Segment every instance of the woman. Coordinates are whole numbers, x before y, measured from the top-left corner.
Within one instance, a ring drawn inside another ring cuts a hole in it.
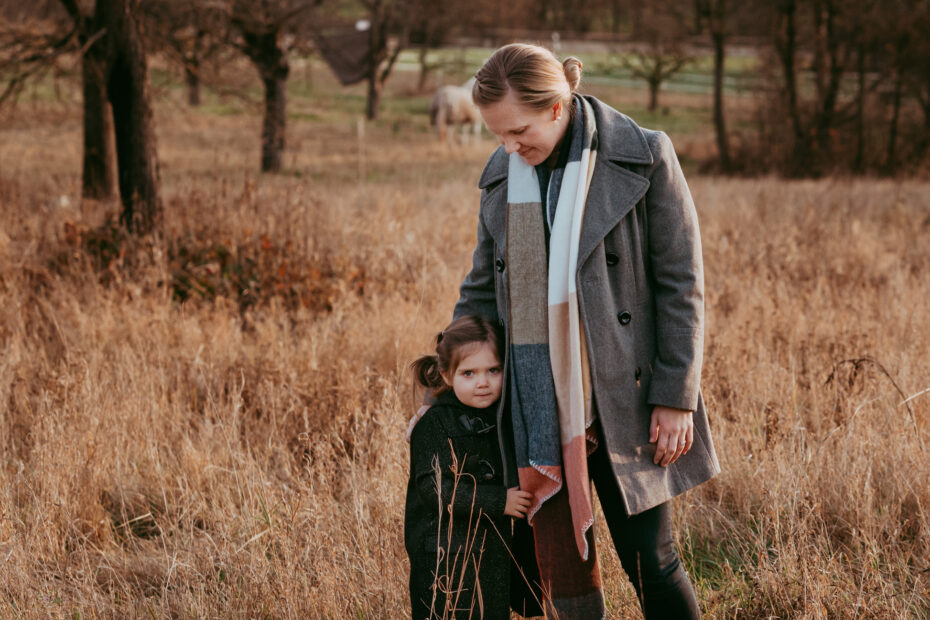
[[[674,550],[668,500],[719,473],[699,386],[703,343],[703,270],[696,212],[671,143],[665,134],[640,128],[632,120],[592,97],[574,94],[581,77],[581,61],[571,57],[562,64],[545,48],[516,44],[498,49],[477,74],[472,95],[488,128],[503,144],[491,156],[480,178],[481,206],[472,268],[462,285],[454,317],[477,313],[499,322],[506,329],[507,380],[498,417],[506,485],[516,484],[535,495],[529,516],[535,532],[537,558],[548,603],[563,618],[604,616],[592,529],[593,517],[589,481],[593,481],[617,552],[647,618],[699,618],[698,601]]]

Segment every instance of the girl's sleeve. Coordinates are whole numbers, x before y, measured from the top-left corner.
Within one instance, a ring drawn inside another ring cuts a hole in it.
[[[453,517],[476,518],[479,510],[495,518],[504,516],[507,489],[502,485],[478,485],[471,474],[455,474],[451,442],[435,417],[427,413],[415,427],[411,439],[411,454],[417,490],[422,502],[428,506],[438,506],[437,491],[444,511],[451,507]]]

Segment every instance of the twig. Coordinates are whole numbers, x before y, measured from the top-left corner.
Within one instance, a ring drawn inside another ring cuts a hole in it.
[[[888,370],[877,360],[869,356],[846,359],[835,363],[831,372],[823,385],[828,385],[833,381],[840,366],[848,364],[852,364],[857,373],[865,364],[870,364],[878,369],[890,382],[904,400],[899,405],[905,405],[907,409],[915,429],[918,441],[923,449],[923,441],[919,431],[919,427],[917,423],[916,415],[909,403],[910,400],[922,393],[922,392],[909,397],[905,393],[899,386]],[[930,391],[929,388],[923,392]]]
[[[260,538],[266,534],[271,531],[271,528],[266,528],[266,529],[257,534],[252,537],[236,550],[234,554],[235,555],[239,553],[243,550],[251,543]]]
[[[926,388],[908,397],[899,404],[899,406],[903,405],[916,398],[922,395],[930,392],[930,388]]]

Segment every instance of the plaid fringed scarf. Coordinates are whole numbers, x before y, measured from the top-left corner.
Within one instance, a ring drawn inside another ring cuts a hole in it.
[[[513,152],[509,160],[507,224],[507,254],[511,340],[510,358],[513,426],[520,487],[534,495],[528,518],[534,529],[538,562],[548,607],[560,618],[601,618],[605,614],[593,534],[593,509],[587,467],[588,444],[592,435],[591,385],[585,340],[580,320],[575,278],[585,202],[595,162],[597,137],[592,108],[585,99],[576,96],[571,138],[566,166],[552,171],[548,197],[555,210],[554,218],[543,211],[536,170]],[[552,222],[547,266],[544,216]]]

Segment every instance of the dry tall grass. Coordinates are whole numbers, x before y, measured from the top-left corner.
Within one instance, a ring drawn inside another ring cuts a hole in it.
[[[353,120],[332,124],[292,123],[285,176],[256,176],[258,120],[195,114],[166,103],[157,110],[167,223],[163,236],[101,250],[87,240],[104,220],[107,205],[77,205],[80,135],[76,112],[40,107],[6,117],[0,149],[0,465],[0,617],[402,617],[406,612],[406,568],[401,529],[407,457],[403,431],[415,401],[404,366],[446,321],[470,258],[478,199],[475,181],[491,144],[445,152],[422,129],[386,122],[368,128],[364,183],[360,179]],[[930,612],[930,473],[927,460],[930,371],[930,209],[926,182],[853,180],[796,182],[690,178],[703,228],[708,294],[704,389],[724,474],[674,502],[680,548],[708,617],[927,617]],[[611,617],[636,617],[636,602],[600,530]],[[247,305],[229,285],[217,246],[227,262],[269,272]],[[199,282],[185,303],[176,301],[174,285],[183,277]],[[873,362],[836,364],[868,356]]]

